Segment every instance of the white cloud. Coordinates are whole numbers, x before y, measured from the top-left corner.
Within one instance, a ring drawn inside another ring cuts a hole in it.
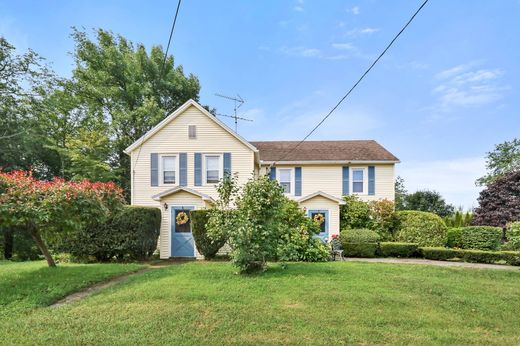
[[[355,46],[350,43],[332,43],[332,47],[336,49],[345,50],[353,50],[357,49]]]
[[[396,174],[404,178],[406,187],[409,192],[413,192],[426,189],[438,191],[448,202],[457,206],[461,205],[466,209],[478,206],[477,199],[481,188],[475,186],[475,180],[485,174],[485,158],[471,157],[469,158],[458,158],[449,160],[429,161],[404,161],[396,166]]]
[[[358,15],[360,14],[360,10],[359,6],[353,6],[352,8],[348,9],[347,8],[347,13],[350,13],[354,15]]]
[[[294,11],[300,12],[304,11],[304,6],[303,8],[304,1],[302,0],[297,0],[296,4],[293,8]]]
[[[345,35],[351,37],[356,37],[364,35],[370,35],[379,31],[381,30],[379,28],[365,27],[363,28],[358,28],[352,29],[346,32]]]
[[[492,69],[475,68],[481,63],[475,62],[470,63],[458,65],[448,69],[441,71],[434,76],[438,84],[432,89],[432,93],[438,97],[437,104],[432,108],[438,112],[448,112],[452,111],[457,107],[462,107],[481,106],[495,102],[503,98],[505,93],[509,88],[500,83],[500,79],[504,73],[501,69],[496,68]]]

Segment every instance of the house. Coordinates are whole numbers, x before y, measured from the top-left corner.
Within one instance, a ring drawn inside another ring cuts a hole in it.
[[[131,158],[131,204],[158,207],[162,212],[162,219],[159,248],[161,258],[180,257],[197,257],[198,253],[194,245],[189,223],[178,223],[177,217],[190,210],[211,207],[218,197],[215,186],[226,173],[236,174],[240,185],[245,183],[252,177],[267,173],[271,179],[278,180],[288,197],[297,200],[311,218],[325,218],[321,224],[321,236],[326,237],[339,233],[339,206],[344,202],[341,196],[355,194],[364,200],[394,199],[394,165],[400,161],[374,140],[328,141],[305,141],[295,149],[297,142],[287,141],[273,141],[249,142],[234,132],[195,101],[189,100],[130,146],[124,150]]]

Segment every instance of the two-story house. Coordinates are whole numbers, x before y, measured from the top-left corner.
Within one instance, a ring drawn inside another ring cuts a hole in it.
[[[324,217],[321,227],[321,236],[326,237],[339,233],[339,205],[344,203],[342,196],[355,194],[364,200],[394,199],[394,165],[400,161],[374,140],[336,141],[306,141],[294,149],[297,142],[277,141],[249,142],[234,132],[218,119],[193,100],[189,100],[125,150],[131,158],[131,205],[155,206],[162,210],[162,221],[159,245],[161,258],[198,256],[191,233],[190,223],[179,223],[176,218],[180,213],[195,209],[211,207],[218,197],[216,186],[226,173],[236,174],[240,185],[260,174],[266,174],[280,183],[288,197],[297,200],[311,218],[319,214]]]

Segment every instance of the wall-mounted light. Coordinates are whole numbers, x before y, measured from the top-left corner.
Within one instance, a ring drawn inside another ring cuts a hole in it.
[[[166,203],[164,203],[164,210],[168,210],[168,204]]]

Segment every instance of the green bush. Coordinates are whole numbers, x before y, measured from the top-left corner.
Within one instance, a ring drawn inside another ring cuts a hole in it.
[[[340,225],[341,229],[369,228],[371,221],[370,208],[368,203],[361,200],[355,195],[347,195],[349,196],[344,196],[345,204],[340,206]]]
[[[383,200],[372,201],[368,204],[370,211],[370,229],[376,231],[380,236],[382,240],[389,241],[393,240],[394,236],[395,229],[397,225],[397,219],[395,211],[395,207],[394,202],[386,199],[381,199]]]
[[[421,253],[424,258],[434,260],[444,260],[459,259],[465,262],[476,263],[485,263],[490,264],[499,263],[503,263],[516,266],[520,266],[520,252],[514,251],[494,251],[472,250],[437,248],[432,248],[424,247],[420,249]]]
[[[125,206],[120,212],[112,216],[106,222],[98,223],[94,223],[73,234],[68,241],[63,244],[60,250],[71,253],[75,258],[87,258],[91,256],[95,257],[99,261],[108,261],[115,258],[121,260],[140,260],[148,258],[152,256],[157,247],[157,242],[160,230],[161,218],[161,212],[158,208],[134,206]]]
[[[395,237],[397,241],[402,242],[417,243],[421,246],[445,246],[447,229],[442,219],[437,215],[432,213],[419,211],[400,211],[396,213],[398,221],[398,227]]]
[[[447,233],[447,237],[446,246],[450,248],[461,248],[461,235],[462,227],[457,227],[459,228],[452,228],[448,229]]]
[[[507,225],[506,232],[507,243],[504,244],[502,248],[505,250],[511,250],[516,251],[520,250],[520,221],[516,221],[518,222],[513,222]]]
[[[460,247],[463,249],[488,250],[491,251],[498,250],[500,246],[502,236],[502,232],[501,228],[497,227],[485,226],[473,226],[469,227],[462,227],[460,234]]]
[[[10,230],[4,229],[0,229],[0,259],[4,259],[5,255],[10,256],[10,258],[5,258],[15,261],[19,261],[36,260],[41,258],[41,252],[36,245],[31,236],[28,232],[19,227],[15,229],[11,228]],[[5,253],[10,251],[6,249],[11,249],[11,253]]]
[[[368,229],[349,229],[343,230],[340,234],[340,241],[342,245],[344,252],[345,256],[352,257],[375,257],[378,249],[378,244],[380,237],[377,233]]]
[[[201,210],[194,210],[190,212],[192,231],[193,237],[198,251],[207,259],[211,259],[215,257],[218,252],[224,245],[227,239],[222,233],[217,237],[210,237],[207,232],[206,225],[211,215],[212,210],[207,210],[203,209]]]
[[[379,245],[380,254],[384,257],[404,257],[402,258],[416,257],[418,254],[418,244],[414,243],[409,243],[387,242],[381,242]]]

